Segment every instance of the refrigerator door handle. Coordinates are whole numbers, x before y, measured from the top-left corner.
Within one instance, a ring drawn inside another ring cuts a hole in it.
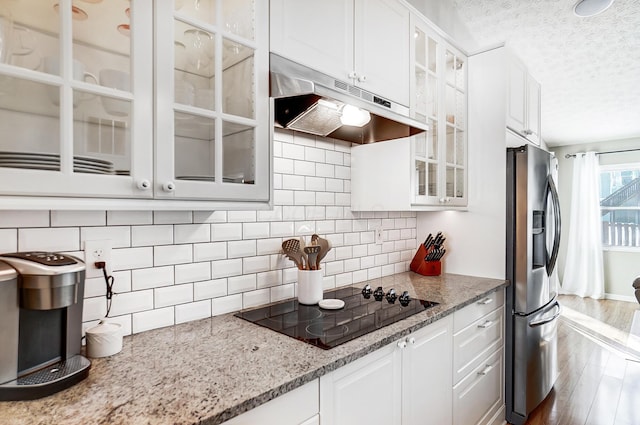
[[[547,183],[547,189],[551,196],[551,200],[553,205],[554,231],[554,235],[552,251],[547,261],[546,266],[547,275],[551,276],[556,264],[557,258],[559,252],[561,231],[560,203],[558,193],[552,176],[548,174]]]
[[[557,319],[561,313],[561,307],[560,302],[556,301],[553,306],[553,307],[557,309],[556,313],[551,317],[544,318],[536,321],[533,321],[529,323],[529,327],[537,327],[542,326],[551,322]]]

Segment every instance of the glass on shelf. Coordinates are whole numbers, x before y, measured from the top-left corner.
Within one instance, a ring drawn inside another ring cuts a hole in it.
[[[40,0],[25,0],[21,1],[0,1],[0,63],[36,70],[41,68],[41,63],[43,52],[59,52],[59,36],[60,30],[59,26],[60,20],[51,5],[44,5]],[[46,7],[46,13],[35,14],[33,10],[41,10]]]
[[[222,10],[223,30],[246,39],[253,40],[255,39],[255,29],[253,25],[255,21],[255,15],[254,0],[222,0]]]
[[[215,120],[203,117],[176,111],[174,115],[175,137],[175,179],[208,182],[214,181],[215,171]]]
[[[438,124],[437,120],[429,119],[429,130],[427,134],[428,140],[428,159],[437,159],[439,154],[438,153]]]
[[[455,195],[455,188],[456,168],[447,166],[446,169],[446,184],[445,193],[447,197],[454,197]]]
[[[450,85],[455,86],[456,82],[456,59],[455,54],[447,50],[445,56],[445,65],[446,83]]]
[[[438,112],[438,100],[437,78],[433,75],[428,75],[427,79],[426,98],[426,107],[427,115],[432,116],[437,116]]]
[[[254,50],[243,46],[237,54],[232,43],[225,39],[224,42],[224,49],[223,62],[231,64],[224,67],[222,79],[223,81],[223,112],[225,113],[248,118],[255,118],[255,112],[254,107],[255,101],[255,87],[251,84],[247,84],[248,81],[254,81]],[[229,60],[229,56],[234,56],[230,59]]]
[[[255,184],[255,173],[256,169],[255,158],[256,139],[255,128],[227,121],[223,121],[223,139],[222,143],[223,157],[223,168],[222,170],[224,182],[250,184]]]
[[[455,84],[458,89],[465,91],[466,87],[466,81],[465,70],[466,72],[465,62],[461,58],[457,57],[456,60],[456,82]]]
[[[455,132],[455,128],[447,124],[446,135],[446,162],[450,164],[454,163],[456,160],[455,156],[456,154],[456,145]]]
[[[457,117],[456,114],[457,110],[456,105],[456,90],[454,87],[447,85],[445,88],[445,104],[446,122],[455,126]]]
[[[457,168],[455,172],[456,179],[455,180],[455,197],[461,198],[464,197],[465,186],[464,185],[464,169]]]
[[[464,128],[465,124],[466,111],[465,110],[465,96],[463,92],[456,90],[455,93],[455,123],[458,128]]]
[[[427,186],[427,196],[437,196],[438,190],[438,165],[435,163],[428,163]]]
[[[456,130],[455,140],[456,150],[456,162],[455,160],[456,165],[465,165],[465,133],[460,130]]]
[[[175,20],[175,27],[176,33],[181,35],[181,41],[174,41],[174,99],[176,103],[195,106],[205,109],[214,110],[215,106],[214,90],[215,84],[214,60],[215,56],[215,46],[213,34],[201,30]]]
[[[209,24],[216,24],[216,0],[175,0],[174,5],[174,10],[179,13],[187,16],[193,19]]]
[[[431,72],[436,73],[437,71],[437,43],[434,39],[430,38],[428,40],[428,68]]]
[[[416,172],[415,181],[415,188],[417,196],[426,196],[426,185],[427,181],[426,168],[426,163],[423,161],[415,161],[415,174]]]
[[[427,64],[426,59],[426,36],[424,32],[418,28],[415,28],[414,32],[415,46],[415,62],[425,68]]]
[[[416,90],[415,92],[416,108],[416,112],[426,115],[427,111],[427,103],[426,72],[416,66],[415,73]]]

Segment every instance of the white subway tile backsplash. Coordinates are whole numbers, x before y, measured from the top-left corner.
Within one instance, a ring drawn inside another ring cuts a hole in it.
[[[5,253],[16,252],[18,249],[18,233],[17,229],[0,229],[0,253]]]
[[[241,223],[246,222],[255,222],[257,216],[256,211],[228,211],[227,218],[228,222],[237,222]]]
[[[355,245],[360,244],[360,233],[345,233],[344,236],[344,244],[347,245]]]
[[[207,280],[211,278],[211,264],[208,262],[201,262],[197,263],[193,263],[177,265],[175,267],[175,283],[177,284]]]
[[[304,133],[297,132],[293,132],[293,143],[301,145],[313,147],[316,146],[316,136]]]
[[[286,284],[290,283],[297,282],[298,276],[297,271],[298,273],[298,269],[294,267],[288,267],[290,268],[285,268],[283,271],[283,283]],[[292,265],[291,261],[286,261],[291,265]]]
[[[350,167],[346,166],[342,166],[336,165],[335,168],[335,178],[346,180],[350,180]]]
[[[282,270],[274,270],[272,271],[268,271],[257,274],[257,288],[259,289],[276,286],[282,284]]]
[[[326,191],[326,179],[322,177],[312,177],[308,176],[304,178],[304,186],[301,188],[307,191]]]
[[[375,258],[371,256],[365,256],[360,259],[360,263],[362,268],[365,269],[367,269],[375,266]]]
[[[389,276],[394,274],[395,272],[395,265],[393,264],[389,264],[387,265],[383,265],[381,269],[381,272],[382,276]]]
[[[270,235],[270,228],[269,223],[263,222],[256,223],[243,223],[243,239],[257,239],[268,238]]]
[[[281,143],[294,143],[294,132],[291,130],[287,130],[278,128],[274,128],[274,140]]]
[[[348,259],[352,258],[353,254],[353,250],[351,246],[347,246],[343,247],[339,247],[335,248],[335,259],[338,260]]]
[[[270,297],[271,291],[267,288],[258,290],[245,292],[243,294],[243,308],[247,308],[254,307],[261,305],[266,304],[270,302]]]
[[[361,243],[364,244],[370,244],[375,242],[375,232],[371,231],[367,231],[369,232],[361,232],[360,235]]]
[[[348,259],[344,260],[344,271],[346,272],[350,272],[360,270],[360,258],[350,258],[352,259]]]
[[[262,256],[254,256],[243,258],[243,273],[248,274],[268,271],[270,267],[270,255],[264,255]]]
[[[368,255],[368,246],[366,245],[355,245],[357,246],[353,246],[353,256],[354,258],[363,257],[367,255]]]
[[[188,244],[180,245],[157,246],[153,248],[154,262],[153,260],[154,266],[159,266],[177,264],[188,263],[193,261],[192,251],[193,251],[192,245]]]
[[[325,263],[325,268],[324,266],[325,274],[326,275],[333,275],[341,273],[345,272],[344,271],[344,261],[331,261],[333,262],[329,262]]]
[[[305,219],[305,206],[283,206],[283,221],[300,221]]]
[[[316,163],[308,161],[294,160],[294,174],[298,175],[307,176],[316,176]]]
[[[294,162],[292,159],[278,158],[274,158],[274,172],[284,174],[294,174]]]
[[[228,258],[236,258],[254,256],[256,255],[256,240],[247,240],[245,241],[234,241],[228,243]]]
[[[193,222],[193,213],[190,211],[153,211],[153,224],[188,224]]]
[[[304,146],[287,143],[282,143],[282,157],[287,158],[293,159],[304,160],[305,158],[305,148]]]
[[[209,243],[202,243],[193,245],[193,253],[194,261],[197,262],[225,259],[227,258],[227,242],[211,242]]]
[[[293,190],[305,190],[305,176],[301,176],[286,174],[282,176],[282,189]]]
[[[273,302],[281,301],[286,299],[293,298],[295,294],[294,293],[294,284],[286,284],[288,285],[283,285],[272,287],[270,289],[270,301]]]
[[[0,210],[0,228],[12,228],[35,227],[48,227],[50,224],[50,211],[13,210]]]
[[[273,186],[274,190],[282,189],[282,174],[274,174],[273,177]]]
[[[85,227],[81,228],[80,236],[82,243],[82,247],[84,250],[84,241],[111,240],[111,248],[126,248],[131,246],[131,226],[109,226],[107,227]]]
[[[124,225],[149,225],[153,223],[153,211],[107,211],[107,225],[111,226]]]
[[[173,237],[173,226],[169,225],[158,225],[152,226],[135,226],[131,227],[131,244],[133,247],[142,246],[167,245],[172,244],[174,240]]]
[[[290,190],[280,190],[274,189],[274,204],[279,205],[294,205],[294,191]]]
[[[129,270],[149,267],[153,267],[153,255],[154,247],[142,247],[140,248],[129,248],[113,249],[111,253],[112,266],[112,270]]]
[[[153,294],[154,290],[151,289],[147,290],[113,294],[111,310],[110,314],[114,316],[133,313],[148,310],[152,310],[154,307],[154,296]]]
[[[294,205],[316,205],[316,192],[296,191],[294,193]]]
[[[335,286],[338,287],[347,286],[353,284],[353,274],[349,272],[348,273],[344,273],[338,274],[335,276]]]
[[[294,233],[294,223],[289,221],[284,222],[273,222],[270,224],[271,230],[271,237],[291,237]]]
[[[360,269],[362,270],[354,271],[353,274],[353,283],[357,283],[362,282],[368,280],[368,274],[367,269]]]
[[[260,239],[256,241],[257,245],[257,249],[256,254],[259,255],[276,254],[280,252],[283,239],[281,238],[271,238],[269,239]]]
[[[80,245],[79,228],[28,228],[24,229],[18,229],[18,251],[76,251],[80,249]]]
[[[207,318],[211,316],[211,302],[207,300],[203,301],[180,305],[175,306],[175,320],[176,324]]]
[[[319,206],[306,206],[305,209],[305,216],[307,220],[324,220],[326,216],[325,211],[325,207]]]
[[[193,211],[193,223],[222,223],[227,222],[227,211]]]
[[[326,218],[335,220],[336,219],[343,219],[344,217],[344,211],[342,207],[332,206],[327,206],[326,209]]]
[[[244,275],[228,278],[228,294],[235,294],[255,290],[257,286],[257,278],[255,274],[248,275]]]
[[[334,194],[335,198],[335,205],[342,206],[350,206],[351,204],[351,198],[350,193],[336,193]]]
[[[319,235],[321,235],[335,232],[335,221],[331,220],[323,220],[319,221],[316,221],[316,230]]]
[[[106,301],[104,297],[96,297],[92,298],[85,298],[83,304],[83,314],[82,321],[85,322],[94,320],[98,320],[104,318],[106,314]]]
[[[151,268],[132,270],[131,274],[132,286],[132,290],[137,290],[150,289],[158,287],[169,286],[174,284],[174,266],[161,267]]]
[[[211,241],[221,241],[242,240],[242,223],[225,223],[223,224],[211,224]]]
[[[368,280],[375,279],[382,277],[381,268],[382,267],[375,267],[367,270],[367,278]]]
[[[347,233],[352,231],[352,220],[337,220],[335,225],[337,234],[338,233]]]
[[[367,255],[370,256],[374,256],[378,254],[382,253],[382,247],[381,245],[370,243],[367,247]]]
[[[325,182],[325,190],[331,192],[344,192],[344,180],[340,179],[327,178]]]
[[[379,255],[375,255],[374,260],[375,258],[375,264],[376,266],[380,266],[388,264],[388,254],[377,254]]]
[[[242,309],[242,294],[234,294],[226,297],[214,298],[212,301],[212,316],[216,316],[240,310]]]
[[[194,283],[194,299],[195,301],[220,297],[227,295],[227,278],[222,278],[224,279],[219,279],[197,282]]]
[[[322,205],[331,206],[336,204],[336,194],[332,192],[317,192],[316,195],[316,205]]]
[[[212,279],[215,279],[241,275],[242,273],[242,259],[231,259],[227,260],[212,261],[211,266],[212,274],[211,272]]]
[[[137,333],[159,328],[170,326],[174,324],[174,307],[168,307],[159,309],[132,314],[132,325],[133,333]]]
[[[51,221],[51,226],[54,227],[102,226],[106,225],[106,211],[70,211],[62,210],[64,211],[53,210],[50,217]]]
[[[344,165],[344,155],[342,152],[330,151],[326,151],[326,163],[331,164],[340,165],[340,166]]]
[[[274,206],[272,210],[262,210],[257,212],[257,221],[267,221],[265,222],[274,221],[281,221],[283,218],[283,206]]]
[[[193,301],[193,284],[184,284],[182,285],[177,285],[159,288],[154,289],[154,302],[155,308],[160,308],[172,305],[182,304]]]
[[[315,147],[304,147],[304,159],[308,161],[324,163],[326,155],[326,151],[323,149]]]
[[[211,239],[211,224],[187,224],[185,225],[178,225],[174,226],[174,239],[176,244],[196,243],[203,242],[209,242]]]

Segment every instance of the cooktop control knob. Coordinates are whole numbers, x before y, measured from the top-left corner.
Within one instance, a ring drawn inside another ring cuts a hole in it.
[[[411,299],[409,295],[408,291],[405,291],[400,295],[399,300],[401,305],[406,307],[409,303],[410,303]]]
[[[371,297],[372,291],[371,287],[368,283],[362,290],[362,295],[363,295],[365,299],[369,299]]]
[[[382,287],[380,285],[373,293],[374,297],[376,301],[382,301],[382,298],[383,300],[385,294]]]
[[[395,303],[397,297],[395,289],[391,288],[389,291],[386,295],[386,300],[391,304]]]

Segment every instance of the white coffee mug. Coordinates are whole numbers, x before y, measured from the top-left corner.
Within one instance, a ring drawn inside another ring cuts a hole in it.
[[[72,73],[74,80],[86,81],[91,80],[96,84],[98,84],[98,78],[93,74],[85,71],[85,65],[81,62],[74,59],[72,64],[73,68]],[[60,60],[58,56],[48,56],[43,59],[42,66],[44,72],[55,75],[60,75],[61,71],[60,66]],[[50,99],[55,105],[59,105],[59,98],[60,92],[59,87],[51,87],[48,91]],[[92,95],[84,95],[74,90],[74,96],[73,103],[74,107],[77,106],[78,102],[95,97]]]
[[[126,72],[114,69],[104,69],[99,72],[99,81],[102,86],[116,89],[124,91],[131,91],[130,74]],[[127,116],[130,112],[130,102],[123,100],[102,96],[101,100],[102,100],[103,107],[107,113],[117,116]]]
[[[15,25],[14,24],[10,11],[5,8],[0,8],[0,63],[10,63],[11,56],[22,56],[27,55],[33,52],[36,46],[36,39],[29,29]]]

